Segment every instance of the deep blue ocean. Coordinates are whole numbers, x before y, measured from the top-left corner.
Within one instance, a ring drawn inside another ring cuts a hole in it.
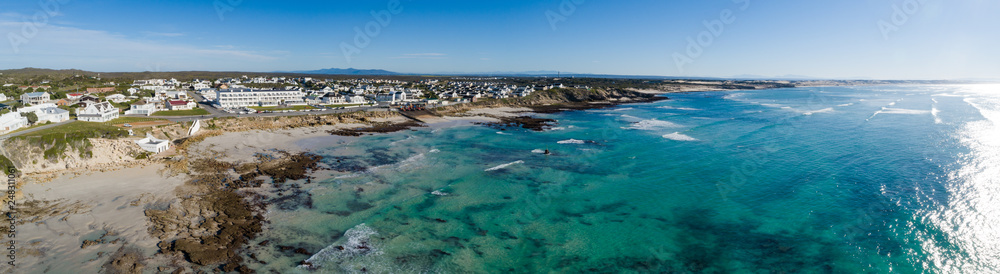
[[[501,130],[479,125],[428,128],[364,137],[348,142],[307,140],[328,165],[353,170],[314,180],[296,191],[308,197],[311,207],[290,202],[273,206],[267,216],[271,222],[258,240],[272,243],[251,249],[265,264],[249,264],[260,271],[307,272],[303,259],[317,272],[575,273],[584,272],[753,273],[1000,273],[1000,85],[914,85],[902,86],[809,87],[805,88],[668,94],[669,100],[604,109],[536,115],[557,120],[558,124],[543,133],[517,129]],[[271,245],[306,247],[312,256],[276,250]]]

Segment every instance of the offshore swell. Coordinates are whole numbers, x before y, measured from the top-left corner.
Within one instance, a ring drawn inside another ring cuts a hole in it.
[[[738,272],[764,269],[793,272],[993,272],[1000,270],[1000,167],[1000,87],[987,85],[960,86],[901,86],[841,87],[676,94],[668,101],[607,109],[540,115],[559,121],[559,130],[536,132],[472,126],[417,130],[365,137],[331,147],[306,140],[329,166],[363,167],[364,172],[348,172],[314,180],[297,195],[308,196],[313,206],[285,206],[268,211],[269,228],[249,248],[262,263],[247,264],[257,270],[343,272],[489,272],[606,271]],[[292,246],[308,251],[297,253],[274,246]]]

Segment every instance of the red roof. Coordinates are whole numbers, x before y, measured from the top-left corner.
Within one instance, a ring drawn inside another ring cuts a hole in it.
[[[77,93],[74,93],[70,94],[67,95],[71,96],[81,96],[84,94]]]
[[[189,103],[186,101],[169,101],[169,104],[174,105],[185,105]]]

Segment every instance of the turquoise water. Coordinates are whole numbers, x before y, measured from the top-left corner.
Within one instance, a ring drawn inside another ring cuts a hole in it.
[[[559,120],[556,128],[542,132],[474,126],[430,128],[364,137],[347,143],[308,139],[328,165],[343,171],[286,187],[283,197],[270,211],[268,229],[249,250],[260,260],[248,265],[260,270],[309,272],[299,265],[305,260],[316,272],[625,272],[734,273],[785,272],[830,273],[1000,273],[1000,117],[1000,85],[816,87],[793,89],[672,94],[669,101],[538,116]],[[296,253],[278,246],[290,246],[308,251]]]

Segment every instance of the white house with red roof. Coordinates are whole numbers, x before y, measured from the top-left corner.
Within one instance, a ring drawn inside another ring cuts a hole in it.
[[[190,101],[176,100],[172,100],[167,102],[166,104],[169,110],[189,110],[193,109],[196,105],[196,103]]]
[[[79,93],[69,93],[71,94],[67,94],[67,99],[72,100],[78,100],[85,94]]]

